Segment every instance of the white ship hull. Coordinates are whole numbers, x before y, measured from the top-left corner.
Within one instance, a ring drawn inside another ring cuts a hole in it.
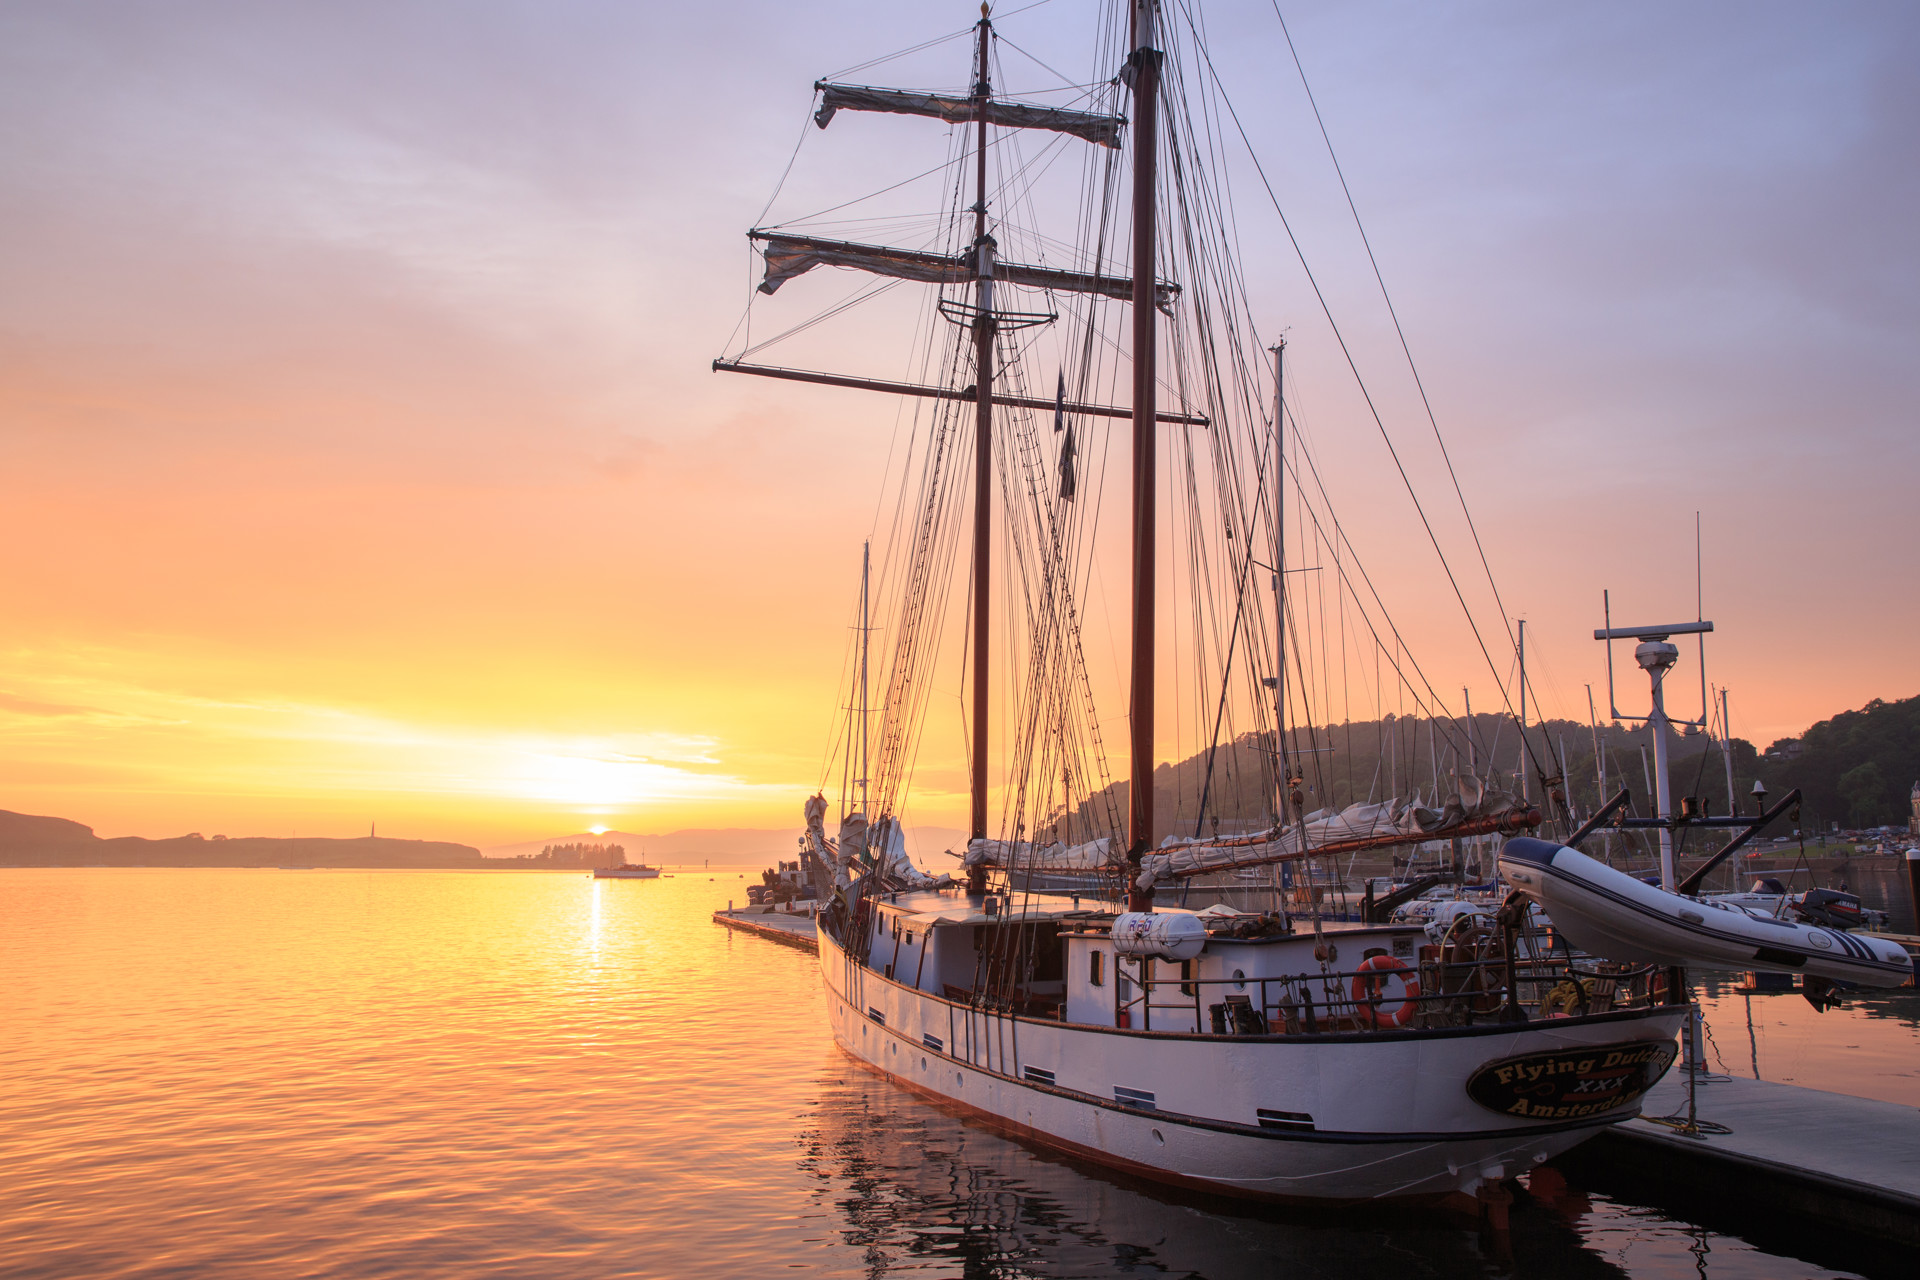
[[[1248,1198],[1291,1201],[1350,1202],[1386,1198],[1442,1198],[1512,1176],[1639,1112],[1638,1099],[1592,1117],[1532,1122],[1501,1115],[1468,1097],[1465,1082],[1485,1064],[1547,1051],[1635,1052],[1659,1041],[1669,1049],[1685,1014],[1680,1006],[1507,1026],[1305,1037],[1233,1037],[1121,1030],[983,1012],[887,978],[849,958],[823,928],[819,954],[836,1041],[850,1054],[902,1085],[1034,1142],[1161,1182]],[[1260,1110],[1312,1118],[1310,1127],[1263,1127]],[[1153,1098],[1151,1106],[1117,1102],[1115,1087]]]

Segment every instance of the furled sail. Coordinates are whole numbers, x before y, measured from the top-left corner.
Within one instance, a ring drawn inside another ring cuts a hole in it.
[[[977,276],[977,256],[971,252],[955,255],[868,245],[756,230],[748,236],[763,243],[766,268],[760,291],[771,294],[787,281],[819,266],[842,266],[924,283],[949,284],[972,282]],[[1095,293],[1119,301],[1132,300],[1132,279],[1000,261],[993,264],[995,281],[1065,292]],[[1168,313],[1179,286],[1168,283],[1156,284],[1156,306]]]
[[[815,87],[823,96],[815,115],[816,124],[824,130],[839,109],[927,116],[953,123],[973,122],[979,118],[976,99],[918,92],[818,82]],[[1118,149],[1125,118],[1044,106],[991,100],[987,104],[987,122],[1005,127],[1034,128],[1066,133],[1103,146]]]
[[[1337,852],[1411,844],[1458,836],[1512,832],[1538,825],[1540,813],[1508,793],[1490,788],[1482,779],[1468,775],[1438,809],[1421,803],[1419,798],[1383,803],[1358,803],[1341,810],[1320,810],[1306,815],[1299,823],[1240,837],[1191,839],[1172,837],[1143,859],[1136,881],[1143,890],[1159,882]],[[1074,846],[976,839],[969,843],[965,864],[1055,873],[1121,873],[1125,863],[1106,839]]]
[[[853,870],[866,862],[868,854],[868,823],[864,814],[856,812],[848,815],[841,820],[835,871],[835,887],[844,889],[851,883]]]
[[[1070,846],[1060,842],[1044,845],[1024,841],[1010,842],[987,838],[974,838],[968,843],[963,865],[1083,873],[1117,872],[1123,864],[1112,852],[1112,842],[1105,838]]]
[[[1171,839],[1144,858],[1137,882],[1143,890],[1155,882],[1299,858],[1336,850],[1343,852],[1423,842],[1452,836],[1515,830],[1538,823],[1539,813],[1508,793],[1487,787],[1482,779],[1468,777],[1439,809],[1421,804],[1417,796],[1408,802],[1358,803],[1339,811],[1321,810],[1307,815],[1298,824],[1228,841]]]
[[[951,876],[934,877],[927,874],[914,865],[907,853],[903,828],[897,818],[889,815],[880,817],[874,824],[870,848],[877,850],[877,872],[889,882],[911,889],[938,888],[950,882]]]

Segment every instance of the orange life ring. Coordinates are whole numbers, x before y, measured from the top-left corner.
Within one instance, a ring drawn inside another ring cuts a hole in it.
[[[1382,954],[1369,957],[1361,962],[1352,981],[1351,994],[1356,1007],[1356,1014],[1362,1021],[1369,1021],[1377,1028],[1406,1025],[1415,1016],[1420,989],[1417,979],[1411,975],[1408,966],[1391,955]],[[1385,982],[1389,974],[1398,974],[1403,988],[1401,997],[1396,1001],[1379,999],[1379,985]],[[1397,1003],[1398,1008],[1388,1013],[1388,1005]]]

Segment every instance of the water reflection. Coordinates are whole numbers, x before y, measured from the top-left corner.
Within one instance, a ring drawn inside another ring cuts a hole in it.
[[[1915,1055],[1916,1031],[1920,1031],[1920,992],[1910,988],[1882,991],[1848,990],[1841,1007],[1823,1012],[1815,1009],[1795,990],[1755,994],[1740,992],[1735,974],[1705,974],[1699,988],[1707,1029],[1707,1066],[1725,1075],[1787,1083],[1907,1105],[1920,1105],[1920,1058]]]
[[[1220,1280],[1285,1275],[1329,1278],[1393,1276],[1746,1277],[1838,1274],[1762,1252],[1739,1240],[1590,1192],[1551,1167],[1535,1172],[1513,1208],[1511,1234],[1502,1242],[1449,1215],[1395,1210],[1283,1210],[1184,1197],[1069,1160],[1050,1157],[908,1095],[844,1057],[835,1056],[821,1072],[798,1167],[816,1183],[812,1198],[839,1220],[843,1242],[862,1251],[871,1277],[910,1273],[1001,1280],[1017,1277],[1202,1276]]]
[[[714,927],[708,917],[738,881],[603,882],[554,874],[0,870],[0,1152],[0,1274],[12,1277],[450,1277],[764,1276],[795,1269],[830,1277],[1308,1276],[1533,1276],[1672,1278],[1826,1274],[1542,1173],[1514,1208],[1510,1261],[1465,1224],[1432,1214],[1265,1212],[1182,1198],[1038,1153],[941,1112],[850,1063],[828,1039],[813,957]],[[1799,1016],[1901,1044],[1912,1059],[1911,1005]],[[1766,1025],[1805,1002],[1782,996],[1753,1002],[1759,1070],[1778,1069],[1783,1029]],[[1743,1049],[1732,1003],[1716,1021],[1721,1047]]]

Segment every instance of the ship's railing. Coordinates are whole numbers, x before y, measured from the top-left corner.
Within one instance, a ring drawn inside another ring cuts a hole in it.
[[[1314,1034],[1470,1025],[1575,1016],[1647,1007],[1667,1002],[1666,971],[1656,966],[1621,965],[1553,953],[1557,949],[1515,947],[1511,959],[1505,954],[1447,958],[1440,946],[1423,946],[1412,964],[1394,958],[1383,949],[1362,957],[1360,966],[1277,976],[1207,977],[1155,976],[1149,966],[1140,974],[1125,974],[1133,993],[1118,1003],[1118,1023],[1146,1030],[1193,1031],[1226,1035]]]

